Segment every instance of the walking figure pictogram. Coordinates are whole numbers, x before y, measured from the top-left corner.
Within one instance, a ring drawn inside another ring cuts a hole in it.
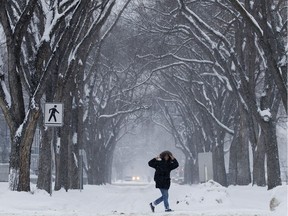
[[[49,119],[48,118],[49,123],[52,117],[53,117],[55,122],[57,122],[56,115],[54,114],[59,113],[57,109],[56,110],[57,106],[58,105],[54,105],[54,107],[50,109],[49,108],[49,113],[51,113]]]

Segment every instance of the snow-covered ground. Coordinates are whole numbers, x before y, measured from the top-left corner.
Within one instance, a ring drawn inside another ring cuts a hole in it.
[[[205,184],[191,186],[172,184],[170,191],[170,207],[176,211],[169,213],[165,213],[162,203],[156,207],[156,212],[152,214],[148,204],[154,199],[159,197],[159,191],[155,189],[154,184],[117,184],[101,186],[90,186],[86,185],[83,191],[75,190],[54,192],[52,196],[43,191],[33,189],[32,193],[20,192],[13,192],[8,190],[7,183],[0,183],[0,216],[103,216],[115,216],[119,215],[128,216],[227,216],[287,216],[287,186],[282,186],[270,191],[265,188],[248,186],[232,186],[225,188],[211,181]],[[269,202],[274,198],[273,203]]]

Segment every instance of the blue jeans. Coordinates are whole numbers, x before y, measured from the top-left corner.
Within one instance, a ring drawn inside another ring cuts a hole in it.
[[[156,200],[155,200],[153,204],[156,205],[157,205],[163,201],[164,201],[164,205],[166,210],[169,209],[168,196],[169,198],[168,189],[161,189],[160,187],[160,191],[162,195],[162,196]]]

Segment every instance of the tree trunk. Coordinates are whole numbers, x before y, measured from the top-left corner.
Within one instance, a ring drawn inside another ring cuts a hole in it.
[[[22,145],[20,148],[20,161],[21,161],[19,169],[19,181],[17,189],[19,191],[30,191],[30,168],[31,154],[31,150],[32,144],[28,144],[21,143]]]
[[[217,144],[219,145],[215,146],[213,152],[212,151],[213,157],[213,174],[214,180],[223,186],[227,186],[227,179],[225,167],[224,156],[223,145],[221,144]]]
[[[235,128],[235,133],[230,149],[229,172],[230,180],[229,184],[238,185],[247,185],[251,183],[251,176],[249,158],[249,127],[246,122],[247,122],[247,118],[244,110],[240,108],[239,107],[239,112],[240,112],[235,122],[236,127]]]
[[[60,167],[61,163],[60,157],[60,153],[62,149],[61,146],[61,139],[60,137],[58,127],[57,130],[54,131],[53,136],[53,144],[55,155],[55,184],[54,189],[55,191],[60,190],[62,185],[61,182],[61,171]]]
[[[263,133],[261,133],[258,140],[257,139],[257,144],[256,146],[252,148],[253,152],[253,185],[262,186],[266,186],[265,167],[265,154],[264,137]]]
[[[84,85],[83,81],[84,77],[84,70],[83,65],[78,65],[77,70],[78,68],[78,72],[76,75],[75,90],[73,93],[75,99],[76,107],[73,111],[72,126],[72,131],[74,131],[74,134],[70,134],[72,135],[72,139],[70,143],[71,153],[71,159],[69,172],[70,186],[71,189],[78,189],[82,188],[82,185],[80,185],[80,176],[79,176],[82,171],[80,166],[81,164],[80,160],[82,159],[79,154],[79,150],[84,148],[83,147],[84,134],[83,113],[83,102],[82,98],[84,94]]]
[[[238,170],[237,161],[238,163],[237,156],[237,144],[239,144],[239,137],[234,135],[233,139],[231,143],[230,149],[229,162],[229,176],[227,180],[228,180],[228,185],[237,185],[237,176]]]
[[[87,176],[87,182],[89,185],[93,185],[93,175],[91,167],[86,170]]]
[[[246,137],[241,136],[240,138],[238,135],[233,140],[230,149],[230,154],[229,171],[231,183],[230,181],[229,184],[236,185],[247,185],[251,183],[251,176],[249,160],[249,159],[248,138],[246,133]]]
[[[267,158],[267,178],[268,190],[280,185],[281,185],[281,177],[279,159],[278,149],[276,133],[276,127],[272,120],[271,120],[267,122],[263,121],[261,125],[261,128],[263,131],[265,145],[265,149]]]
[[[20,161],[19,152],[19,145],[20,140],[16,139],[14,139],[14,135],[11,134],[11,151],[10,155],[9,172],[9,186],[10,190],[14,191],[17,190],[19,179],[19,159]]]
[[[105,160],[106,153],[102,150],[101,150],[97,152],[94,162],[95,167],[94,168],[95,172],[94,173],[94,183],[97,185],[101,185],[106,183],[105,179],[106,167],[106,163],[105,165],[106,159]]]
[[[108,166],[112,166],[112,157],[108,158],[110,154],[106,149],[101,148],[97,148],[97,151],[95,148],[93,158],[89,163],[88,178],[88,184],[96,185],[100,185],[105,184],[111,182],[111,167]]]
[[[61,132],[61,136],[60,155],[60,166],[59,168],[60,172],[58,173],[60,176],[60,185],[61,189],[63,187],[67,192],[69,188],[68,178],[69,160],[69,152],[68,148],[69,142],[68,144],[67,136],[69,136],[69,131],[67,131],[67,129],[62,128]]]
[[[94,183],[93,181],[94,177],[93,179],[94,174],[94,170],[92,164],[93,164],[92,155],[90,151],[89,152],[88,148],[86,148],[87,162],[87,171],[86,169],[87,177],[87,182],[89,185],[93,185]]]
[[[71,160],[69,166],[69,189],[80,189],[80,180],[79,176],[80,168],[80,161],[79,150],[77,145],[73,145],[72,148],[73,148],[71,154]]]
[[[106,183],[111,184],[112,182],[112,169],[113,157],[113,153],[115,148],[112,149],[114,150],[109,150],[109,152],[107,152],[106,161],[107,159],[106,168],[107,166],[106,171],[107,169],[106,176]]]
[[[19,191],[30,191],[30,171],[31,153],[31,149],[35,132],[37,126],[37,122],[40,114],[40,110],[35,108],[35,109],[29,111],[27,123],[23,125],[23,132],[22,130],[23,135],[21,138],[19,153],[20,153],[20,162],[19,177],[19,181],[17,189]]]
[[[259,124],[261,128],[261,135],[263,132],[263,138],[267,161],[266,159],[267,165],[267,181],[268,189],[271,189],[281,184],[281,176],[280,169],[278,148],[276,132],[276,117],[279,107],[280,98],[279,95],[279,91],[275,91],[275,84],[272,80],[273,76],[270,71],[271,67],[270,70],[266,70],[265,77],[265,85],[260,100],[260,109],[267,112],[268,114],[258,113],[257,119]]]
[[[195,184],[199,183],[199,176],[197,164],[197,162],[195,166],[194,160],[188,156],[185,157],[184,172],[184,183],[187,184]]]
[[[90,132],[88,133],[89,137],[85,139],[85,149],[87,160],[87,171],[86,169],[87,177],[87,181],[89,185],[93,185],[94,184],[94,180],[93,176],[95,175],[94,172],[94,167],[93,163],[95,155],[94,156],[95,150],[93,143],[92,139],[93,141],[92,130],[93,132],[95,128],[93,127],[89,127],[85,129]]]
[[[51,138],[52,136],[51,129],[45,130],[44,127],[41,131],[42,137],[40,146],[39,161],[38,171],[37,188],[42,189],[46,191],[51,194],[52,192],[51,183],[52,185],[51,178],[52,170],[51,164],[52,166],[52,153],[51,144],[52,140]]]
[[[49,194],[52,194],[52,164],[53,160],[52,158],[54,150],[54,147],[53,142],[55,137],[54,128],[46,128],[44,125],[44,117],[43,113],[42,113],[40,121],[39,126],[41,130],[41,142],[39,147],[40,149],[39,154],[38,175],[37,184],[37,188],[46,190]],[[46,89],[46,101],[52,102],[55,91],[54,83],[56,83],[56,78],[57,78],[54,73],[51,77],[52,82],[48,83]]]
[[[78,132],[79,111],[78,106],[76,109],[72,109],[72,102],[71,105],[71,111],[70,111],[72,114],[71,118],[71,122],[72,128],[71,126],[69,135],[68,144],[68,154],[69,154],[68,158],[68,162],[69,166],[68,169],[68,173],[69,189],[78,189],[80,188],[79,179],[80,181],[79,174],[80,169],[79,164],[80,157],[79,152],[79,142],[78,144],[80,134]]]

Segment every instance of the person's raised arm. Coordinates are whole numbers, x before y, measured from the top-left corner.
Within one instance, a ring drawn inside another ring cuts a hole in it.
[[[171,170],[176,169],[179,165],[179,164],[176,158],[171,154],[169,156],[171,160],[170,168]]]
[[[158,160],[159,162],[160,157],[158,156],[152,159],[148,162],[148,165],[153,168],[156,168],[157,164]]]

